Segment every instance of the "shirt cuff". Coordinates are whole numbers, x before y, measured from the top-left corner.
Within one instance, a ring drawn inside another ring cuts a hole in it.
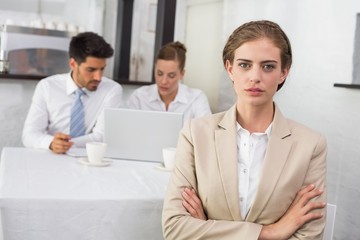
[[[47,136],[44,136],[40,142],[39,147],[40,148],[44,149],[48,149],[48,150],[50,149],[50,145],[53,140],[54,137],[50,135],[45,135]]]

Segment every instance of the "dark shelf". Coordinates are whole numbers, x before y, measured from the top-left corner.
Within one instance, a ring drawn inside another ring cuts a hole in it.
[[[8,79],[27,80],[40,80],[45,78],[49,76],[33,75],[18,74],[0,73],[0,80],[3,79]],[[122,85],[147,85],[154,84],[154,82],[148,82],[140,81],[125,79],[113,79],[113,80],[118,82]]]
[[[349,88],[354,89],[360,89],[360,84],[345,84],[335,83],[334,86],[335,87]]]
[[[39,80],[47,77],[48,76],[38,75],[32,75],[18,74],[2,73],[0,73],[0,79],[13,79],[30,80]]]

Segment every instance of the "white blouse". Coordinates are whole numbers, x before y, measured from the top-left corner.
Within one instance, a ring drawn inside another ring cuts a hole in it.
[[[184,120],[210,115],[211,113],[210,107],[206,96],[201,90],[192,88],[182,84],[179,84],[178,92],[173,102],[171,102],[168,108],[168,112],[176,112],[184,114]],[[138,109],[156,111],[166,111],[166,107],[164,102],[160,98],[156,84],[151,84],[153,85],[143,86],[135,90],[130,97],[127,103],[127,107],[133,109]]]
[[[240,209],[242,218],[245,219],[248,212],[252,205],[252,202],[255,196],[258,186],[259,178],[261,174],[264,159],[267,147],[269,137],[271,132],[272,125],[271,123],[264,133],[254,133],[250,134],[247,130],[243,128],[237,123],[237,146],[239,186],[239,191]]]

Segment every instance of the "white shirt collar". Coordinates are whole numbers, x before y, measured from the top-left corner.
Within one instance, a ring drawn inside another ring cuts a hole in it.
[[[187,95],[185,90],[185,86],[183,84],[179,83],[178,92],[174,100],[174,102],[188,103],[189,101],[189,99]]]
[[[173,102],[176,103],[174,102],[188,103],[189,99],[187,98],[185,90],[185,86],[183,84],[179,83],[178,86],[178,91]],[[162,101],[158,91],[157,85],[156,83],[152,85],[151,84],[151,88],[149,101]]]
[[[267,136],[269,140],[270,136],[272,130],[273,122],[271,122],[269,126],[268,126],[264,133],[257,132],[256,132],[252,134],[259,135],[263,134],[265,133]],[[248,132],[249,131],[245,129],[237,122],[236,121],[237,128],[237,132],[242,131],[244,131]]]
[[[75,82],[72,78],[71,74],[73,73],[71,72],[69,72],[66,77],[66,91],[67,95],[70,95],[74,93],[78,88],[78,87],[75,83]],[[90,91],[87,89],[83,87],[82,89],[84,93],[85,91],[85,96],[89,96],[93,94],[94,92],[95,91]],[[101,82],[99,85],[100,86]]]
[[[78,88],[71,76],[71,73],[73,72],[69,72],[66,76],[66,91],[67,95],[70,95],[74,93]]]

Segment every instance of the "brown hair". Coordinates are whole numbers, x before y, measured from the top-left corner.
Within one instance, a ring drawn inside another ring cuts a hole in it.
[[[165,45],[160,49],[157,55],[156,60],[160,59],[163,60],[174,60],[179,62],[179,67],[180,71],[183,71],[185,66],[186,56],[186,49],[185,45],[180,42],[176,41],[177,42],[172,42]]]
[[[292,61],[292,52],[290,42],[285,32],[281,29],[279,25],[273,22],[265,20],[259,21],[253,21],[246,23],[235,29],[233,33],[229,36],[228,40],[223,50],[223,62],[225,67],[227,59],[232,65],[234,58],[234,53],[236,49],[240,47],[244,43],[262,38],[268,38],[280,49],[281,65],[282,70],[286,69],[291,67]],[[282,87],[285,81],[278,85],[278,90]]]

